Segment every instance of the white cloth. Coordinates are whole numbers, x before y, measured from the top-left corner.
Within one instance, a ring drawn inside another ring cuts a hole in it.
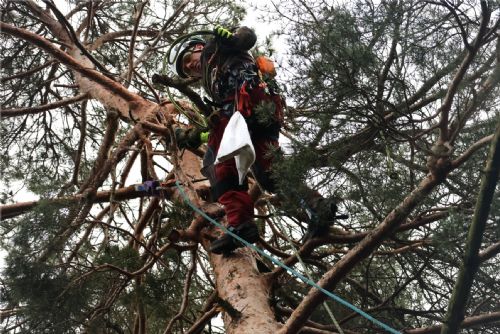
[[[224,131],[216,158],[215,164],[217,164],[234,157],[239,178],[239,184],[241,185],[245,177],[255,160],[255,151],[250,136],[246,122],[240,112],[236,111],[231,117]]]

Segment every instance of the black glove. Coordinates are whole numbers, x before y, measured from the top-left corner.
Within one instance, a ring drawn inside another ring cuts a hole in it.
[[[218,41],[219,41],[226,44],[232,44],[236,38],[233,33],[229,30],[219,25],[214,28],[214,32]]]
[[[163,76],[159,74],[154,74],[152,77],[152,83],[155,84],[161,84],[163,80],[162,79]]]
[[[195,128],[184,129],[180,128],[175,128],[174,132],[177,144],[179,148],[197,149],[202,143],[201,135],[202,131],[201,129]]]

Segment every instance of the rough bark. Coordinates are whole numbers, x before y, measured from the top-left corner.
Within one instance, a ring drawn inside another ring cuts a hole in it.
[[[210,253],[210,259],[213,266],[216,278],[216,288],[219,298],[229,303],[232,308],[242,313],[240,318],[232,318],[228,312],[224,312],[224,322],[226,333],[245,334],[264,333],[273,333],[277,331],[279,325],[269,304],[269,300],[271,288],[268,280],[258,272],[254,253],[248,248],[238,250],[228,258]],[[179,163],[181,169],[185,175],[192,179],[199,179],[203,177],[200,172],[200,159],[191,152],[186,151]],[[201,233],[195,223],[188,229]],[[202,183],[197,183],[195,187],[199,188],[207,185]],[[209,245],[206,240],[202,243],[207,249]],[[198,199],[201,206],[205,203]]]
[[[251,250],[246,248],[237,250],[234,254],[226,258],[216,255],[212,255],[211,260],[215,270],[217,290],[220,298],[227,302],[237,311],[241,313],[240,317],[231,317],[228,312],[224,312],[224,321],[227,334],[269,334],[274,333],[279,329],[279,325],[274,316],[274,313],[268,302],[270,295],[270,289],[269,282],[258,272],[255,260],[255,256]]]

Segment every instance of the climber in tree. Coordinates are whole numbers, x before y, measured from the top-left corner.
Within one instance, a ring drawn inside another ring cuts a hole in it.
[[[211,98],[206,100],[215,110],[211,115],[206,115],[209,121],[210,130],[202,172],[210,181],[214,199],[224,206],[230,231],[251,243],[256,242],[259,238],[257,226],[252,220],[254,213],[254,204],[248,192],[248,185],[246,181],[240,186],[234,158],[220,163],[214,164],[224,131],[233,113],[237,110],[245,117],[255,151],[256,159],[252,169],[257,181],[266,191],[275,192],[275,188],[270,175],[270,168],[272,161],[272,155],[270,151],[279,149],[278,137],[283,117],[284,102],[273,79],[264,80],[270,73],[262,73],[263,64],[258,64],[249,51],[256,44],[256,36],[252,29],[244,27],[229,30],[218,26],[214,31],[216,36],[208,41],[198,38],[190,38],[173,48],[169,60],[173,70],[180,78],[200,78],[207,95]],[[176,128],[176,136],[178,147],[197,148],[202,142],[201,138],[202,130],[193,128],[186,130]],[[228,254],[243,245],[226,233],[211,243],[210,251],[217,254]],[[162,83],[158,77],[153,77],[153,81]]]
[[[218,26],[214,31],[216,36],[208,41],[198,38],[192,38],[185,41],[172,50],[170,62],[175,73],[182,78],[200,78],[203,86],[210,99],[208,102],[216,112],[208,116],[210,131],[202,172],[210,180],[213,197],[224,206],[229,230],[251,243],[257,242],[259,236],[257,225],[252,221],[254,213],[254,204],[248,192],[248,185],[246,181],[240,186],[234,158],[214,165],[215,158],[226,126],[233,113],[238,110],[246,119],[257,159],[252,168],[257,180],[265,190],[273,192],[274,188],[270,176],[271,155],[268,150],[279,148],[278,140],[283,110],[283,100],[276,88],[266,84],[261,78],[255,61],[249,51],[256,43],[256,34],[250,29],[245,27],[229,30]],[[177,144],[181,147],[194,148],[201,144],[200,129],[193,128],[186,130],[176,129]],[[217,254],[228,254],[242,245],[226,233],[219,238],[213,241],[210,250]],[[268,115],[256,115],[257,111]]]

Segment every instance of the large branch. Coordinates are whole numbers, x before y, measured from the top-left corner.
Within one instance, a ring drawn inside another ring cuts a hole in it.
[[[40,200],[17,203],[0,206],[0,216],[2,219],[11,218],[22,214],[38,205],[45,203],[52,204],[70,205],[78,203],[85,198],[85,194],[77,194],[77,195],[59,198],[44,200]],[[129,186],[115,190],[114,196],[114,200],[119,201],[131,199],[143,196],[145,196],[144,192],[140,192],[135,190],[134,186]],[[103,191],[101,192],[97,192],[93,203],[100,203],[109,202],[111,194],[111,191]],[[173,190],[168,189],[163,191],[164,195],[168,198],[173,194]]]
[[[496,255],[500,253],[500,241],[493,244],[482,250],[479,254],[481,261],[485,261],[488,260]]]
[[[411,211],[421,203],[431,192],[436,186],[445,180],[447,174],[450,170],[443,170],[437,174],[428,174],[412,192],[385,218],[383,222],[374,229],[357,245],[352,249],[324,275],[318,283],[319,286],[330,291],[334,289],[335,285],[353,269],[355,265],[370,255],[385,239],[389,237],[402,222],[406,220]],[[280,332],[280,334],[287,334],[296,333],[305,322],[317,306],[325,299],[325,295],[318,289],[312,288],[307,295],[294,311]]]
[[[91,68],[90,61],[85,61],[86,59],[80,55],[81,59],[77,59],[64,52],[49,41],[43,37],[29,31],[1,22],[0,27],[1,32],[23,39],[47,52],[59,61],[78,73],[79,74],[92,82],[81,87],[81,93],[89,93],[92,97],[96,98],[108,107],[118,110],[123,117],[129,118],[129,110],[133,110],[135,118],[141,119],[148,115],[154,107],[154,104],[146,100],[140,96],[129,91],[122,85],[114,81],[97,71]],[[100,88],[106,90],[108,94],[104,95],[99,95]],[[75,47],[73,51],[76,55],[78,51]],[[101,87],[95,85],[97,82]]]
[[[472,222],[469,231],[466,245],[464,261],[459,273],[449,304],[448,310],[441,333],[446,334],[456,333],[458,329],[458,325],[464,318],[466,304],[475,275],[479,268],[479,253],[490,210],[500,171],[500,117],[499,119],[494,138],[491,144],[490,152],[487,160],[486,167],[484,172]]]
[[[499,312],[495,312],[468,317],[463,320],[460,324],[459,328],[468,328],[481,325],[485,325],[491,323],[500,321],[500,310]],[[442,327],[441,325],[437,325],[429,327],[404,330],[403,329],[402,333],[407,334],[439,334]]]

